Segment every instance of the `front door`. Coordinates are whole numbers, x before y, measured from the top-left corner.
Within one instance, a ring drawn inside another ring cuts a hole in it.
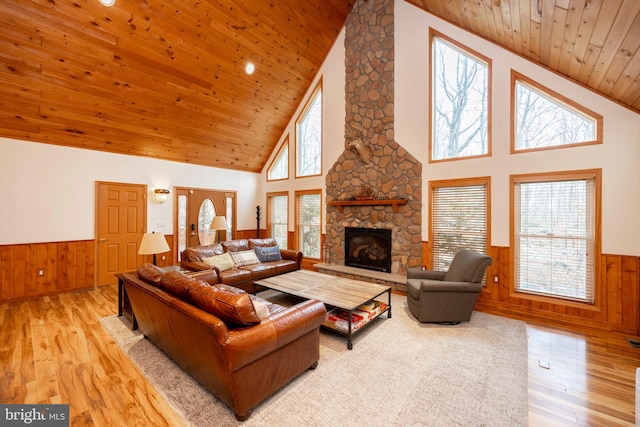
[[[117,280],[113,274],[136,269],[142,261],[142,256],[138,256],[138,248],[146,227],[146,185],[97,182],[96,187],[97,206],[96,219],[96,238],[98,267],[97,278],[97,285],[116,284]]]

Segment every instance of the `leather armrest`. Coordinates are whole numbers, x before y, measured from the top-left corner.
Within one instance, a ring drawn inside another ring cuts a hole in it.
[[[435,280],[421,280],[421,291],[430,292],[480,292],[482,288],[482,283],[464,282],[451,282]]]
[[[200,261],[184,261],[184,260],[180,262],[180,264],[183,268],[193,271],[200,271],[212,269],[216,269],[213,267]]]
[[[440,280],[444,280],[446,272],[441,271],[427,270],[423,270],[420,268],[411,268],[407,270],[407,279],[419,279]]]
[[[303,256],[302,252],[295,250],[286,249],[282,249],[280,250],[282,258],[288,260],[292,260],[298,263],[299,264],[301,264]]]
[[[227,356],[227,360],[232,370],[236,370],[288,344],[315,329],[319,328],[326,318],[326,309],[323,303],[316,300],[307,300],[272,315],[259,324],[247,327],[233,329],[229,331],[229,339],[223,345],[223,350]]]

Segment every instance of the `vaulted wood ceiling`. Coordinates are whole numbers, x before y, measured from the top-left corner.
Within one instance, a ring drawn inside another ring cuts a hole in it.
[[[25,140],[152,157],[197,164],[257,172],[261,170],[342,27],[355,0],[289,0],[267,1],[231,0],[116,0],[114,7],[104,7],[96,0],[1,0],[0,5],[0,136]],[[640,0],[407,0],[414,5],[564,75],[640,113]],[[247,61],[255,62],[256,72],[250,76],[243,72]]]

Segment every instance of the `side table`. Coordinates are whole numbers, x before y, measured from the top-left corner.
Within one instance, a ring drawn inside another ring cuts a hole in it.
[[[118,273],[114,275],[118,278],[118,316],[124,316],[131,321],[132,325],[132,330],[138,330],[138,325],[133,310],[124,286],[123,275],[125,273]]]

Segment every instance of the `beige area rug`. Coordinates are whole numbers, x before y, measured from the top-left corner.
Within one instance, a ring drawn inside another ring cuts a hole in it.
[[[353,350],[347,350],[344,337],[322,329],[318,369],[304,373],[255,408],[251,417],[244,424],[236,421],[233,412],[209,393],[138,332],[131,331],[123,318],[113,316],[102,319],[103,326],[183,419],[192,426],[343,426],[352,425],[383,426],[528,426],[527,342],[526,325],[522,322],[481,313],[474,312],[470,322],[454,326],[420,324],[409,314],[404,296],[392,295],[392,319],[380,318],[355,336]]]

